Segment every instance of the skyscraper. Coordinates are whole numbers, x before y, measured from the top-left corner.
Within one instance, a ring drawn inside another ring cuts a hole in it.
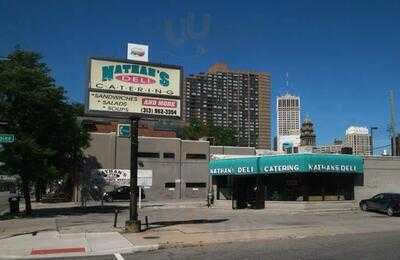
[[[184,97],[184,117],[187,122],[194,118],[205,124],[211,123],[214,125],[233,129],[236,133],[237,143],[240,146],[250,146],[265,149],[271,149],[271,87],[270,74],[263,72],[237,71],[230,70],[226,64],[216,64],[211,66],[207,73],[201,73],[194,75],[190,75],[185,78]]]
[[[350,126],[346,131],[345,142],[347,146],[352,147],[353,153],[354,154],[366,155],[370,155],[370,138],[368,128],[364,127],[360,127]]]
[[[277,97],[277,134],[278,152],[282,152],[287,148],[293,148],[292,150],[296,153],[297,148],[300,144],[300,97],[288,94]]]

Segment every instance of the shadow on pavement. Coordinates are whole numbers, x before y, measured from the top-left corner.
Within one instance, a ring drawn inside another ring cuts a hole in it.
[[[148,230],[160,228],[177,225],[194,224],[202,224],[219,223],[224,222],[230,220],[228,219],[197,219],[193,220],[175,221],[162,221],[149,223],[149,228],[145,229]]]
[[[58,216],[75,216],[96,213],[114,213],[116,209],[120,212],[129,208],[128,206],[105,205],[103,206],[97,205],[99,206],[92,206],[82,207],[78,206],[72,207],[48,208],[38,209],[33,209],[32,215],[28,216],[22,212],[17,215],[12,215],[8,213],[0,216],[0,220],[6,220],[16,218],[46,218]]]

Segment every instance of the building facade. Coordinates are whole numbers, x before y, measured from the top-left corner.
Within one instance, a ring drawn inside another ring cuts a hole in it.
[[[300,144],[300,97],[288,94],[277,97],[277,105],[276,103],[277,111],[277,145],[278,143],[277,152],[283,152],[287,148],[292,148],[294,151]]]
[[[397,137],[391,138],[392,145],[391,143],[391,152],[392,156],[400,156],[400,135],[395,136]]]
[[[370,137],[369,133],[368,128],[364,127],[359,127],[351,126],[346,130],[345,141],[346,146],[348,146],[352,148],[353,154],[366,155],[370,155]]]
[[[211,67],[207,73],[201,73],[194,75],[190,75],[185,78],[184,95],[184,119],[188,122],[193,119],[198,120],[204,124],[214,124],[212,125],[234,129],[238,146],[242,146],[255,147],[265,149],[271,149],[271,81],[269,73],[257,72],[235,71],[230,70],[226,64],[216,64]]]
[[[314,126],[312,122],[309,118],[306,118],[302,124],[300,138],[300,146],[309,146],[314,147],[316,144],[316,136],[314,130]]]
[[[313,151],[316,153],[323,153],[340,154],[342,151],[343,145],[341,144],[331,144],[327,145],[320,145],[315,147]]]
[[[213,189],[216,193],[217,205],[231,205],[233,209],[248,208],[265,208],[265,201],[353,201],[358,202],[363,199],[370,198],[374,195],[384,192],[400,192],[400,188],[397,184],[400,180],[400,174],[398,170],[400,166],[400,158],[386,156],[376,157],[342,154],[282,154],[269,156],[252,156],[218,159],[210,162],[209,173],[212,177]]]
[[[138,127],[138,133],[140,136],[155,137],[160,137],[173,138],[177,137],[177,133],[182,127],[182,123],[176,120],[153,121],[145,120],[140,120]],[[81,117],[81,121],[82,119],[87,128],[90,132],[105,133],[117,132],[118,125],[121,122],[114,122],[110,121],[106,118],[95,118],[97,119]],[[128,121],[124,123],[129,123]]]
[[[169,138],[149,137],[139,136],[139,148],[138,159],[142,165],[138,168],[146,170],[152,170],[152,186],[143,188],[147,200],[152,201],[160,201],[172,199],[188,199],[205,198],[207,193],[208,179],[207,173],[208,169],[209,153],[210,149],[208,141],[202,141],[182,140],[178,138]],[[118,137],[114,131],[110,133],[91,133],[91,140],[90,147],[86,150],[87,162],[85,166],[85,175],[90,175],[95,169],[126,170],[130,170],[130,138]],[[111,190],[114,187],[106,187]]]
[[[209,146],[209,141],[204,141],[182,140],[178,138],[151,137],[139,136],[138,158],[139,164],[139,169],[148,170],[152,170],[152,186],[143,189],[147,201],[182,200],[198,199],[205,200],[209,186],[208,165],[211,154],[236,155],[255,155],[257,150],[253,147]],[[90,176],[95,170],[102,169],[117,172],[121,170],[125,171],[130,170],[130,139],[118,136],[113,132],[102,133],[94,132],[91,135],[90,147],[86,148],[85,155],[86,155],[84,176]],[[84,181],[90,183],[89,178],[82,178],[81,184],[82,186]],[[108,184],[105,188],[109,190],[115,188]],[[74,198],[78,201],[80,198]]]
[[[184,140],[173,138],[139,137],[139,153],[140,169],[152,170],[152,186],[144,189],[147,201],[184,200],[198,199],[205,201],[211,183],[216,200],[236,200],[235,208],[239,201],[253,203],[256,199],[263,202],[256,207],[261,207],[265,200],[297,201],[326,200],[353,200],[358,201],[372,196],[381,192],[400,192],[400,188],[397,184],[400,180],[400,157],[381,156],[333,155],[303,154],[277,155],[258,155],[255,147],[241,147],[209,146],[209,142]],[[81,186],[86,176],[96,169],[126,170],[130,169],[130,139],[121,137],[112,133],[91,133],[91,146],[85,150],[85,170],[81,179]]]

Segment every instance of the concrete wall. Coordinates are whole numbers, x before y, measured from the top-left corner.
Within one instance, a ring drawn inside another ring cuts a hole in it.
[[[159,158],[139,157],[139,161],[143,162],[143,169],[149,169],[153,170],[153,186],[145,190],[146,199],[151,200],[186,199],[206,199],[208,183],[209,141],[188,141],[175,138],[139,137],[139,153],[157,153]],[[130,138],[116,137],[116,133],[91,133],[91,145],[86,151],[86,155],[91,158],[85,168],[87,173],[96,168],[121,169],[130,169]],[[166,158],[165,153],[174,154],[173,158]],[[190,157],[196,156],[201,158],[197,158],[187,159],[188,153]]]
[[[216,154],[235,155],[255,155],[256,153],[256,149],[253,147],[245,147],[225,146],[211,146],[210,149],[210,153],[212,154]]]
[[[362,199],[369,198],[376,194],[386,192],[395,192],[400,193],[400,157],[365,157],[364,162],[364,175],[362,179],[358,184],[356,181],[356,186],[354,191],[355,195],[355,199],[358,203]]]
[[[181,181],[182,193],[185,198],[195,198],[199,197],[206,198],[207,194],[207,189],[209,181],[208,172],[209,152],[210,150],[208,141],[200,141],[182,140],[181,166],[182,174]],[[200,159],[190,158],[190,154],[206,154],[206,160]],[[193,185],[187,183],[203,183],[205,182],[207,183],[207,187],[192,187]]]
[[[93,164],[97,163],[102,168],[115,168],[115,134],[111,133],[92,133],[91,138],[90,147],[84,152],[89,158],[94,157],[90,160]]]

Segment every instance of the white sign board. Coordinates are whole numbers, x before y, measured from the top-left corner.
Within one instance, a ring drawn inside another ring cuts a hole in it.
[[[153,174],[152,170],[139,169],[138,172],[138,178],[137,180],[138,186],[145,187],[151,187],[152,185],[152,178]]]
[[[99,177],[104,179],[107,185],[116,186],[130,186],[130,170],[124,169],[96,169],[92,172],[97,176],[94,177]],[[145,187],[151,187],[152,185],[152,170],[140,169],[138,169],[138,176],[137,180],[138,186]]]
[[[180,97],[181,79],[181,71],[179,67],[173,66],[164,66],[139,63],[131,61],[119,61],[111,60],[91,59],[90,66],[90,89],[95,90],[104,90],[118,93],[119,92],[128,92],[134,94],[140,94],[145,95],[149,94],[162,95],[173,97]]]
[[[141,61],[148,62],[149,46],[140,44],[128,43],[127,48],[127,59],[130,60]]]
[[[169,118],[180,119],[181,115],[181,92],[183,77],[182,67],[178,66],[154,64],[136,61],[93,58],[90,61],[90,71],[85,108],[87,114],[91,114],[95,116],[108,116],[148,118]]]
[[[133,96],[135,95],[120,94],[97,92],[92,92],[92,90],[89,94],[89,110],[92,111],[120,112],[147,114],[151,115],[172,116],[180,117],[181,113],[181,105],[179,99],[172,99],[153,97]]]
[[[19,178],[19,176],[17,175],[0,175],[0,180],[3,181],[7,181],[14,182],[18,180]]]

